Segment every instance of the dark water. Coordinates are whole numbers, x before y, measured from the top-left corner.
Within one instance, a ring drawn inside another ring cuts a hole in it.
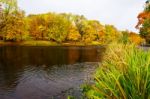
[[[69,95],[75,96],[76,98],[80,98],[81,94],[81,87],[80,89],[81,84],[87,81],[91,76],[91,75],[95,69],[101,59],[102,53],[104,52],[104,48],[102,47],[91,47],[93,46],[85,47],[26,47],[6,46],[2,46],[4,47],[0,47],[0,99],[66,99],[66,96]]]

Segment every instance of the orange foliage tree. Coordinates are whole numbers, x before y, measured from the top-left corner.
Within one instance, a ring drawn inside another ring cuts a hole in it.
[[[143,43],[144,41],[145,40],[141,38],[140,35],[137,34],[133,32],[130,32],[129,34],[129,38],[130,42],[131,42],[138,45]]]
[[[148,0],[145,5],[144,11],[139,14],[137,18],[138,18],[138,22],[136,26],[136,28],[140,30],[140,35],[144,38],[145,38],[147,43],[150,43],[150,3]]]

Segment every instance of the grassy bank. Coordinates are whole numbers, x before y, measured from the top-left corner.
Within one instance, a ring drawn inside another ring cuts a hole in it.
[[[94,41],[90,43],[76,42],[66,42],[60,43],[49,41],[29,41],[15,42],[8,42],[0,41],[0,46],[4,46],[9,45],[7,46],[11,45],[9,46],[13,45],[16,46],[14,45],[21,46],[82,46],[97,45],[102,45],[100,42]]]
[[[104,57],[103,62],[99,68],[98,68],[96,73],[94,76],[94,84],[90,85],[85,85],[84,89],[83,90],[86,96],[90,99],[150,99],[150,51],[144,51],[141,49],[135,48],[137,47],[133,45],[113,44],[109,46]]]

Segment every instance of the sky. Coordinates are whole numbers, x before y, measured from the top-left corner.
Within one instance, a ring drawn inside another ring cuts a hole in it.
[[[137,19],[137,15],[143,10],[144,6],[144,4],[146,0],[18,0],[19,7],[25,11],[27,15],[30,14],[34,14],[51,12],[62,13],[62,12],[83,15],[87,18],[93,20],[99,20],[101,24],[109,24],[114,25],[120,30],[128,30],[136,32],[138,32],[139,31],[135,29],[135,26],[138,20]]]

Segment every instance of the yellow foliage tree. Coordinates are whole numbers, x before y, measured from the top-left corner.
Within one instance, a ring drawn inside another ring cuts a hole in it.
[[[76,27],[72,25],[71,25],[69,29],[69,32],[67,36],[67,40],[72,41],[79,41],[81,38],[81,36],[77,28],[78,27]]]
[[[24,17],[24,16],[23,12],[19,11],[17,12],[8,14],[10,15],[8,16],[7,16],[6,20],[3,21],[1,25],[3,26],[0,31],[3,36],[4,40],[19,41],[20,41],[24,40],[28,38],[28,32],[26,30],[26,25],[23,19]]]

